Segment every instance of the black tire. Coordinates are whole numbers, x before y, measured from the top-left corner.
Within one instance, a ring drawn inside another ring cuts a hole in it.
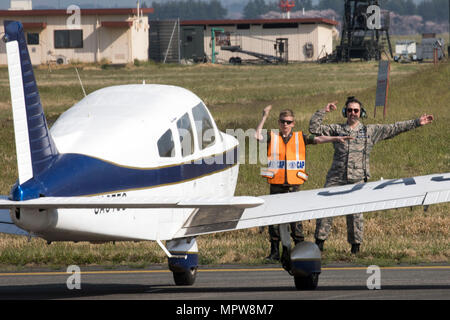
[[[317,288],[318,284],[319,277],[319,273],[313,273],[308,276],[304,277],[305,276],[294,276],[294,280],[296,289],[299,290],[314,290]]]
[[[176,285],[179,286],[189,286],[194,284],[196,279],[197,273],[197,268],[192,268],[192,269],[186,272],[179,273],[173,272],[173,277]]]

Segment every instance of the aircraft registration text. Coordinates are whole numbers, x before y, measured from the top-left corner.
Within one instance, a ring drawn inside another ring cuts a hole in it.
[[[94,211],[95,214],[110,213],[124,211],[127,209],[125,208],[95,208]],[[125,197],[128,195],[124,192],[120,193],[114,194],[110,194],[106,195],[106,197],[111,198],[121,197]]]

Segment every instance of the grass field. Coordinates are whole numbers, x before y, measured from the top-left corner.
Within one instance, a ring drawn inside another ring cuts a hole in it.
[[[450,117],[449,102],[450,64],[445,62],[435,66],[428,64],[393,64],[391,70],[391,83],[387,116],[383,120],[381,107],[373,117],[378,64],[373,63],[329,64],[301,64],[273,66],[257,66],[196,65],[190,66],[148,64],[115,69],[92,65],[77,66],[85,88],[88,93],[105,86],[144,82],[182,86],[194,92],[207,104],[221,130],[240,128],[244,130],[257,127],[263,106],[273,104],[273,111],[265,128],[276,127],[277,111],[283,108],[292,108],[296,114],[298,130],[307,130],[310,116],[328,102],[338,100],[341,106],[348,95],[355,95],[364,102],[370,117],[364,123],[386,123],[417,118],[424,113],[434,114],[436,119],[433,124],[401,135],[393,139],[377,144],[371,155],[372,180],[415,176],[450,171]],[[420,207],[365,214],[365,241],[358,257],[351,256],[346,238],[345,217],[336,218],[331,238],[325,243],[324,262],[329,264],[343,262],[381,265],[450,262],[450,204],[434,205],[426,213]],[[104,265],[124,265],[142,267],[154,263],[166,263],[164,254],[155,243],[147,242],[136,243],[122,242],[101,245],[85,243],[54,243],[50,245],[39,239],[26,240],[19,237],[0,235],[0,268],[12,269],[31,266]],[[254,229],[199,237],[200,264],[262,264],[269,249],[267,232]],[[46,67],[38,68],[35,72],[47,118],[51,124],[61,113],[83,97],[74,68],[70,67],[50,69]],[[7,68],[1,67],[0,75],[0,193],[7,195],[17,176]],[[303,189],[322,188],[332,157],[332,145],[308,146],[308,172],[311,177]],[[236,195],[262,195],[268,193],[268,185],[259,175],[260,165],[241,164]],[[312,241],[316,221],[305,221],[306,240]],[[326,117],[327,122],[344,122],[339,112],[334,112]]]

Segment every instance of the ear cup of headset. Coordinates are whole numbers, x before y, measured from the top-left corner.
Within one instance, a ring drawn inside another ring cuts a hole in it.
[[[367,118],[367,113],[363,107],[361,105],[361,113],[360,117],[363,118]]]

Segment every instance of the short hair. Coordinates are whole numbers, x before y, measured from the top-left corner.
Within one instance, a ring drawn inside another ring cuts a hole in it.
[[[280,112],[279,119],[281,119],[283,117],[293,117],[295,120],[294,112],[290,109],[285,109]]]

